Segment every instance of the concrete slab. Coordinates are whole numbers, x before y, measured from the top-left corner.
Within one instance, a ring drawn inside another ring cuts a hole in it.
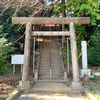
[[[60,94],[54,93],[56,94],[48,93],[36,93],[32,94],[28,93],[23,93],[20,97],[15,100],[88,100],[87,97],[84,97],[80,94]]]
[[[66,82],[66,84],[64,83],[38,83],[34,84],[35,85],[31,88],[33,89],[30,89],[30,93],[80,93],[80,91],[72,90],[71,87],[70,88]]]

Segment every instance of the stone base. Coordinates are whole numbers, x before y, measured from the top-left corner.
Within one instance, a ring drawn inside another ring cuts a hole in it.
[[[75,90],[82,90],[83,89],[82,82],[81,81],[77,82],[73,81],[71,83],[71,88]]]
[[[81,73],[80,77],[83,77],[85,73],[86,74],[90,76],[88,77],[93,77],[91,74],[91,70],[89,69],[81,69],[80,72]]]
[[[34,79],[37,80],[38,80],[38,70],[36,69],[34,73]]]
[[[21,90],[22,89],[30,89],[31,85],[30,86],[30,81],[19,81],[19,86],[18,84],[17,89]]]
[[[65,70],[63,77],[64,80],[67,80],[67,72]]]

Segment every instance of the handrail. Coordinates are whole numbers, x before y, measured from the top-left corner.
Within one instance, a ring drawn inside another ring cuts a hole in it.
[[[51,35],[50,37],[50,81],[51,79]]]
[[[38,73],[40,62],[40,58],[42,46],[42,43],[41,43],[39,51],[38,61],[37,65],[37,69],[35,69],[34,79],[37,80],[38,80]]]
[[[62,65],[62,70],[65,71],[65,69],[63,59],[61,49],[61,43],[59,43],[59,47],[60,53],[60,57]]]
[[[40,58],[42,46],[42,44],[41,44],[39,49],[39,53],[37,66],[37,71],[39,68],[40,62]]]
[[[33,55],[33,72],[34,74],[35,62],[35,36],[34,39],[34,44]]]
[[[58,41],[59,45],[60,55],[61,61],[63,73],[63,79],[66,80],[67,80],[67,70],[65,69],[63,59],[61,49],[61,43],[59,43],[59,38]]]

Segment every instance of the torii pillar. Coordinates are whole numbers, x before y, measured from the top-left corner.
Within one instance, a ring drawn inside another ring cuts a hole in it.
[[[81,89],[82,83],[81,81],[80,83],[79,74],[79,69],[78,62],[77,49],[76,35],[75,28],[75,24],[76,23],[72,22],[70,24],[70,34],[71,46],[71,50],[72,64],[73,76],[73,80],[71,84],[73,90],[74,89]]]
[[[30,59],[30,50],[31,46],[30,48],[31,44],[31,38],[32,28],[32,24],[31,23],[27,23],[26,26],[25,38],[25,42],[24,53],[24,61],[23,68],[22,79],[23,80],[19,81],[19,86],[16,88],[21,89],[19,88],[24,89],[29,89],[30,87],[29,75],[29,71]]]
[[[26,24],[26,29],[25,42],[24,57],[24,64],[23,68],[22,81],[21,80],[19,86],[23,88],[25,88],[25,89],[30,87],[30,81],[28,80],[29,70],[29,66],[30,50],[30,37],[31,35],[29,34],[32,34],[31,29],[31,25],[34,24],[70,24],[70,29],[71,45],[71,49],[72,63],[73,75],[73,79],[71,83],[72,90],[73,89],[82,89],[82,82],[80,82],[79,75],[79,68],[78,63],[77,48],[76,35],[75,28],[75,24],[89,24],[90,22],[90,18],[88,17],[77,17],[65,18],[67,17],[58,18],[42,17],[13,17],[12,19],[12,23],[15,24]],[[53,35],[55,35],[54,33]],[[34,36],[34,33],[33,34]],[[38,34],[37,35],[38,37]],[[42,35],[43,37],[43,34]]]

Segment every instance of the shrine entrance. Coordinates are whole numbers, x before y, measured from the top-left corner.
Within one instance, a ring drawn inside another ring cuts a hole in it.
[[[13,17],[12,19],[12,23],[15,24],[26,24],[25,40],[24,57],[24,63],[23,68],[22,79],[19,83],[19,86],[20,88],[29,89],[31,86],[28,76],[29,76],[29,66],[30,54],[30,50],[31,40],[30,42],[31,36],[50,36],[50,40],[51,42],[51,37],[54,36],[70,36],[71,44],[71,53],[72,63],[73,75],[73,79],[71,83],[72,90],[73,89],[81,89],[82,85],[82,83],[79,78],[79,68],[78,64],[77,49],[76,35],[75,28],[75,24],[89,24],[90,22],[90,18],[88,17],[77,17],[65,18],[61,17],[63,18],[57,18],[41,17]],[[44,24],[69,24],[70,27],[70,31],[32,31],[32,25],[35,24],[41,24],[39,25]],[[67,80],[67,71],[62,67],[64,79]],[[34,78],[38,80],[38,68],[34,73]],[[52,74],[52,69],[50,66],[50,80],[52,79],[51,72]],[[51,44],[50,45],[51,47]]]

